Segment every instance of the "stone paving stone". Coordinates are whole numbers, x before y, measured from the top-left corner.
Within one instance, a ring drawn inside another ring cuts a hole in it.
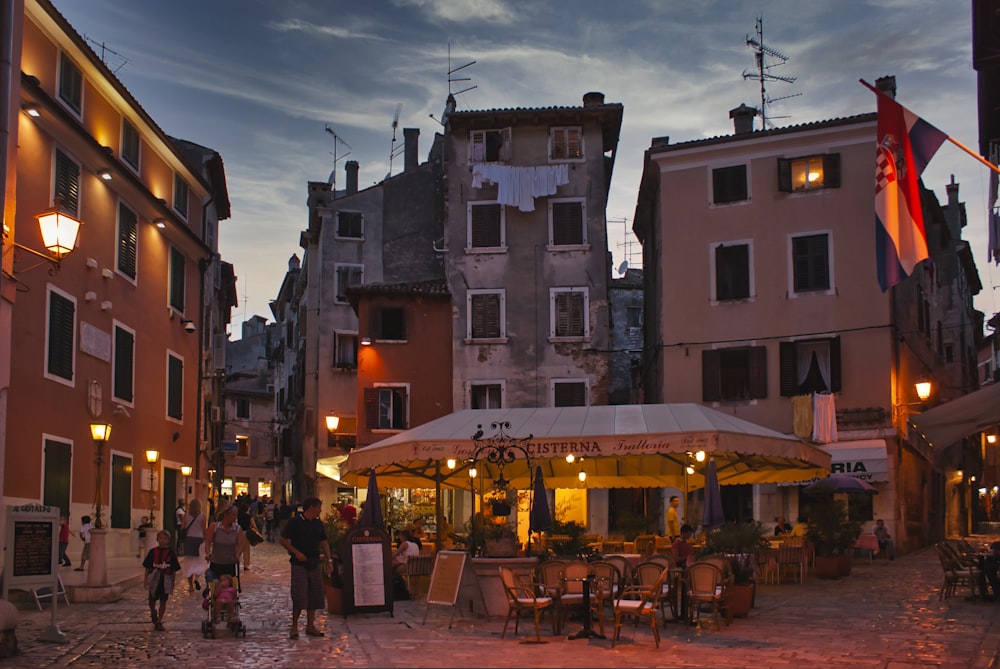
[[[259,667],[581,667],[594,666],[689,667],[796,667],[908,669],[944,668],[997,669],[1000,646],[1000,604],[970,602],[960,595],[939,602],[940,568],[933,550],[925,549],[891,562],[855,563],[851,577],[828,582],[808,577],[805,584],[760,585],[751,615],[717,631],[711,623],[702,630],[671,623],[661,626],[661,647],[657,649],[648,626],[623,625],[620,641],[613,650],[609,640],[575,640],[551,636],[551,626],[543,619],[543,644],[521,643],[534,635],[531,620],[522,619],[518,636],[499,639],[504,620],[455,615],[450,631],[451,608],[434,606],[427,613],[427,625],[422,624],[426,607],[422,600],[395,603],[393,616],[386,613],[345,616],[318,614],[317,623],[327,636],[288,640],[289,610],[287,555],[276,545],[262,544],[254,549],[253,571],[243,575],[242,616],[248,636],[241,640],[224,630],[214,639],[202,639],[201,622],[207,615],[200,607],[200,592],[189,593],[182,580],[169,600],[164,633],[151,630],[143,587],[129,587],[118,602],[59,606],[57,622],[69,643],[60,644],[38,641],[38,634],[50,627],[51,613],[27,605],[19,609],[18,639],[22,654],[3,660],[2,669],[46,667],[170,667],[198,665],[213,669]]]

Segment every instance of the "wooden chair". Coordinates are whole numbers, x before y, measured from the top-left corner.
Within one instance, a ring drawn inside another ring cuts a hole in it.
[[[659,629],[656,620],[656,613],[659,606],[659,598],[669,570],[664,569],[653,583],[647,586],[635,585],[623,588],[619,597],[614,604],[614,631],[612,639],[612,647],[614,647],[620,635],[621,624],[624,617],[629,616],[636,620],[636,628],[640,617],[645,617],[649,619],[657,649],[660,643]]]
[[[672,557],[672,542],[667,536],[656,536],[654,542],[654,551],[655,553],[667,555]]]
[[[723,574],[717,565],[710,562],[698,561],[687,567],[686,574],[688,590],[689,614],[693,622],[700,622],[701,608],[707,604],[711,609],[716,628],[720,630],[720,614],[723,604]]]
[[[669,572],[671,565],[664,564],[660,561],[647,560],[638,564],[633,570],[633,578],[635,585],[643,587],[653,587],[660,578],[663,571]],[[666,609],[669,605],[673,613],[673,606],[671,606],[672,594],[670,590],[670,581],[665,577],[662,581],[661,590],[657,598],[663,621],[666,622]],[[673,617],[677,618],[674,612]]]
[[[780,584],[782,575],[788,572],[792,573],[793,583],[796,579],[800,584],[804,582],[804,574],[807,562],[804,543],[787,540],[782,542],[776,550],[775,558],[776,566],[776,582]]]
[[[652,534],[648,534],[646,535],[637,535],[634,541],[634,552],[646,557],[654,553],[656,536]]]
[[[620,553],[624,551],[624,541],[618,540],[604,540],[599,547],[602,554],[613,553]]]
[[[499,566],[500,577],[508,601],[508,612],[501,638],[504,638],[511,618],[515,618],[515,634],[517,634],[520,615],[525,612],[531,612],[533,616],[537,642],[541,642],[540,631],[540,616],[545,609],[549,609],[553,626],[553,634],[557,634],[556,629],[555,611],[552,598],[544,595],[544,589],[541,584],[521,582],[510,567]]]
[[[959,557],[952,546],[946,540],[934,545],[944,573],[944,582],[939,595],[939,600],[956,594],[958,588],[968,586],[972,597],[976,598],[980,574],[979,568],[963,562]]]
[[[759,582],[767,584],[777,583],[777,568],[776,549],[769,547],[758,547],[755,552],[757,571]]]
[[[553,604],[554,614],[556,621],[556,635],[560,631],[559,620],[561,614],[561,603],[560,599],[562,591],[562,584],[560,577],[562,568],[567,564],[568,560],[550,559],[540,563],[536,569],[536,575],[535,580],[543,585],[545,589],[545,595],[553,599]]]
[[[415,585],[416,579],[428,580],[432,572],[434,560],[434,555],[409,555],[407,559],[404,572],[404,578],[407,588],[413,597],[417,597],[418,593]]]

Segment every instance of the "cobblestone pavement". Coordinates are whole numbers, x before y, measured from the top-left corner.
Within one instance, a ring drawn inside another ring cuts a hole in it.
[[[135,667],[198,666],[211,668],[244,667],[735,667],[913,668],[926,667],[987,669],[997,667],[1000,648],[1000,604],[969,601],[962,594],[938,601],[942,575],[933,549],[925,549],[890,562],[855,560],[852,576],[829,582],[808,576],[804,584],[759,585],[755,607],[746,619],[736,619],[730,627],[700,629],[669,623],[662,627],[662,643],[657,650],[648,626],[623,626],[621,639],[613,650],[610,640],[554,638],[547,616],[543,621],[543,644],[525,642],[534,629],[529,619],[522,619],[519,635],[500,640],[503,619],[455,615],[449,631],[450,607],[432,606],[423,625],[426,606],[422,599],[396,603],[392,617],[387,613],[337,616],[320,613],[316,619],[325,636],[288,639],[289,609],[287,556],[277,545],[263,544],[255,548],[252,569],[243,580],[242,618],[248,629],[244,639],[222,630],[216,639],[202,638],[200,593],[191,593],[182,579],[168,604],[164,632],[153,632],[142,586],[128,588],[119,602],[58,606],[57,625],[67,643],[42,642],[38,636],[52,627],[49,605],[40,613],[32,602],[20,605],[18,635],[20,654],[0,662],[4,669],[48,667]]]

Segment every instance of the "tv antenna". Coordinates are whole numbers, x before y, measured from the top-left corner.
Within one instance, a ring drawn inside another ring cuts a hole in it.
[[[125,56],[107,47],[104,42],[99,42],[85,35],[84,40],[92,45],[95,49],[99,48],[99,58],[115,75],[131,61]],[[121,61],[115,68],[108,61],[108,54],[111,54]]]
[[[338,161],[350,155],[350,145],[345,141],[327,124],[324,131],[334,138],[333,149],[333,168],[327,181],[331,186],[331,191],[336,197],[336,174]],[[341,144],[349,150],[348,152],[338,158],[338,144]]]
[[[611,218],[607,219],[607,223],[618,223],[623,224],[623,241],[616,244],[616,246],[624,249],[625,258],[618,267],[618,274],[624,276],[629,267],[637,268],[641,268],[641,248],[637,251],[635,247],[640,246],[630,231],[628,217],[622,217],[620,218]],[[640,262],[636,265],[636,257],[638,256]]]
[[[788,57],[776,50],[765,45],[763,37],[763,21],[761,16],[756,19],[756,38],[746,35],[746,45],[752,47],[754,51],[757,72],[747,72],[745,69],[742,75],[744,79],[758,79],[760,88],[761,102],[760,112],[761,116],[761,129],[766,131],[768,124],[767,105],[777,101],[801,95],[800,93],[774,98],[766,96],[766,83],[776,81],[791,83],[796,81],[796,77],[778,75],[771,72],[773,68],[786,64]],[[772,118],[788,118],[786,116]]]
[[[452,84],[459,82],[471,81],[471,77],[457,77],[453,75],[458,72],[477,63],[473,61],[452,69],[451,62],[451,58],[450,41],[448,47],[448,88],[449,92],[445,109],[440,120],[436,119],[433,114],[429,114],[429,117],[437,121],[443,126],[446,124],[448,114],[455,109],[455,96],[468,91],[478,88],[478,85],[472,85],[454,92]]]
[[[397,147],[397,130],[399,123],[399,118],[401,111],[402,103],[397,103],[391,127],[392,127],[392,139],[389,160],[389,171],[385,178],[391,177],[393,159],[399,155],[399,153],[405,149],[405,147]]]

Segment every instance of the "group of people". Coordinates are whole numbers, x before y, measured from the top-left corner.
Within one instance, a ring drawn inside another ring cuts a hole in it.
[[[59,520],[58,553],[59,566],[72,567],[72,562],[68,556],[68,549],[71,533],[69,516],[61,515]],[[90,555],[91,531],[93,527],[90,516],[81,516],[81,525],[78,531],[78,535],[83,544],[79,565],[75,569],[75,571],[84,571]]]

